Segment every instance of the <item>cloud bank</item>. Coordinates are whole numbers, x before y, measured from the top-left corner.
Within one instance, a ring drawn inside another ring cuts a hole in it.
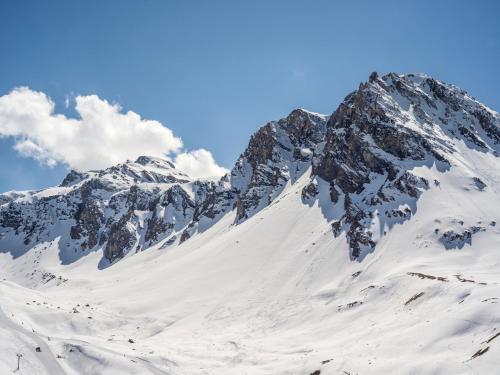
[[[174,135],[172,131],[157,121],[143,119],[134,111],[123,112],[119,104],[112,104],[94,95],[75,97],[75,109],[80,118],[70,118],[54,112],[55,104],[46,94],[23,87],[12,90],[9,94],[0,97],[0,137],[11,137],[15,139],[14,149],[23,156],[33,158],[45,165],[52,166],[63,164],[80,171],[105,168],[129,159],[134,160],[139,156],[144,155],[173,159],[178,168],[195,178],[222,176],[227,170],[217,165],[211,153],[203,149],[187,152],[182,151],[183,144],[181,139]]]

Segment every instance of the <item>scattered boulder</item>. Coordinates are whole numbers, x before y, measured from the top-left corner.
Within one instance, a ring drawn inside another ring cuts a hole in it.
[[[463,230],[459,231],[455,230],[449,230],[443,233],[439,239],[446,249],[461,249],[467,244],[471,245],[473,235],[486,229],[484,227],[476,226],[472,226]]]
[[[314,182],[310,182],[309,184],[305,186],[302,190],[302,194],[301,194],[303,203],[304,202],[309,201],[317,196],[319,192],[317,186]]]
[[[484,190],[487,186],[481,179],[477,177],[473,177],[472,179],[475,186],[479,191],[484,191]]]

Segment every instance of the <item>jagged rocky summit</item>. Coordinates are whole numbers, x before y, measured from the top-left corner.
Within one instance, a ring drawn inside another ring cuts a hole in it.
[[[390,73],[382,77],[372,72],[368,81],[346,97],[330,117],[299,109],[294,110],[285,118],[267,123],[255,133],[229,174],[216,181],[196,181],[180,171],[169,161],[145,156],[100,171],[70,172],[60,186],[39,191],[11,192],[0,195],[0,250],[18,257],[38,243],[58,241],[62,263],[70,263],[90,252],[102,251],[104,261],[109,263],[154,245],[163,247],[176,246],[210,227],[227,214],[234,214],[234,225],[247,220],[277,199],[288,184],[294,184],[302,177],[308,177],[300,198],[305,205],[319,205],[332,228],[332,236],[345,236],[352,259],[361,259],[375,248],[380,237],[386,235],[384,228],[411,219],[418,199],[430,186],[440,182],[415,175],[412,170],[421,166],[434,167],[444,173],[452,167],[452,156],[460,152],[460,147],[467,147],[497,157],[500,150],[500,115],[477,101],[465,91],[422,74],[401,75]],[[444,233],[442,241],[445,246],[458,246],[480,229],[469,228],[462,233]],[[480,190],[487,187],[479,178],[472,178],[472,186]]]

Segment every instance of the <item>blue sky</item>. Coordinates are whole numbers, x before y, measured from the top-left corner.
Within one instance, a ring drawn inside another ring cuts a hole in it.
[[[184,148],[191,150],[202,148],[210,150],[220,165],[230,168],[247,143],[251,134],[265,122],[282,117],[297,107],[328,114],[374,70],[381,72],[424,72],[461,87],[492,108],[500,111],[500,21],[500,2],[492,1],[283,1],[49,1],[1,1],[0,10],[0,96],[8,94],[15,87],[26,86],[49,95],[56,104],[56,112],[71,116],[77,115],[73,107],[64,107],[65,98],[93,94],[139,114],[144,118],[160,121],[182,139]],[[64,165],[46,166],[13,150],[14,137],[0,138],[0,191],[39,188],[58,184],[68,170]]]

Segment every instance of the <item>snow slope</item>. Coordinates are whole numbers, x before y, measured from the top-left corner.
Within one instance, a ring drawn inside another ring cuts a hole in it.
[[[8,373],[17,367],[16,353],[22,354],[20,374],[439,374],[490,374],[498,371],[500,351],[500,319],[499,296],[500,236],[500,165],[493,141],[487,150],[444,134],[440,139],[450,145],[447,169],[438,162],[393,161],[407,172],[430,183],[414,197],[392,193],[398,199],[369,207],[374,214],[362,223],[369,228],[376,247],[353,258],[349,230],[333,235],[331,226],[345,214],[345,201],[332,202],[331,188],[343,186],[339,176],[332,184],[314,174],[314,163],[294,178],[286,178],[292,164],[279,160],[276,170],[283,182],[249,202],[244,212],[236,208],[220,213],[220,218],[182,243],[165,247],[161,242],[103,269],[97,268],[102,256],[98,251],[89,252],[68,264],[61,264],[59,238],[36,244],[18,257],[8,252],[0,253],[0,334],[0,373]],[[354,204],[358,196],[372,196],[386,180],[373,173],[361,193],[349,193]],[[388,216],[382,210],[398,215],[408,207],[411,213],[405,220]],[[237,218],[250,207],[253,213],[243,220]],[[312,153],[321,158],[321,142]],[[267,205],[260,206],[261,198],[272,196]],[[248,152],[241,164],[255,156]]]

